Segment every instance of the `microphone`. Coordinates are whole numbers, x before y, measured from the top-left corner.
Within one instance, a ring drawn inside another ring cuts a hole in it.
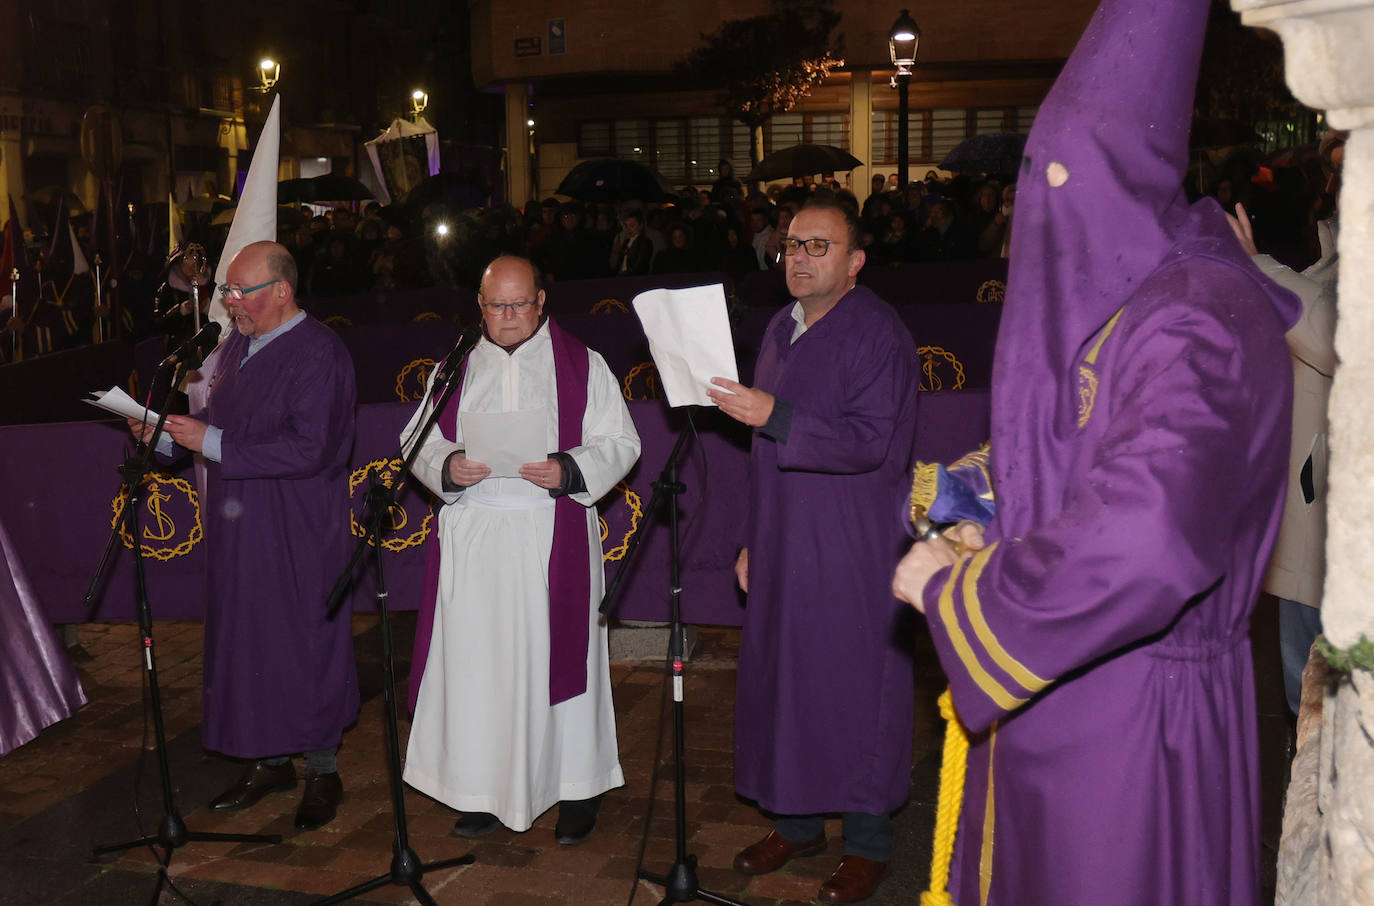
[[[189,358],[200,359],[215,347],[222,329],[220,323],[212,320],[207,323],[194,335],[161,361],[159,368],[176,364]]]
[[[468,355],[481,339],[482,333],[480,324],[474,324],[464,329],[459,339],[441,365],[433,386],[436,391],[441,392],[456,376],[460,367]]]

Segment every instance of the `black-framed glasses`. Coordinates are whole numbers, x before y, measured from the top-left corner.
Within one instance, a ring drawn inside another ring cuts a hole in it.
[[[235,302],[240,302],[245,296],[264,288],[284,281],[280,278],[246,288],[233,285],[227,283],[219,285],[218,288],[223,297]]]
[[[531,300],[513,302],[504,303],[494,302],[483,302],[479,303],[484,310],[495,315],[500,315],[510,312],[521,316],[537,303]]]
[[[783,256],[794,256],[800,249],[804,248],[808,256],[816,258],[824,257],[827,253],[834,240],[819,238],[812,238],[801,240],[788,237],[782,240],[780,245]]]

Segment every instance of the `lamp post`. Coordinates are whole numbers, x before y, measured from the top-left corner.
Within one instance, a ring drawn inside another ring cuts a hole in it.
[[[909,151],[908,142],[908,84],[912,74],[920,38],[920,30],[915,20],[911,18],[908,9],[904,9],[893,25],[889,37],[889,46],[892,62],[897,70],[893,79],[899,93],[898,122],[898,182],[900,190],[905,190],[908,180]]]
[[[411,92],[411,111],[413,120],[417,121],[419,117],[427,107],[428,101],[428,96],[426,92],[418,88]]]
[[[265,94],[273,88],[278,81],[280,73],[280,63],[270,58],[264,58],[258,63],[259,83],[256,90]]]

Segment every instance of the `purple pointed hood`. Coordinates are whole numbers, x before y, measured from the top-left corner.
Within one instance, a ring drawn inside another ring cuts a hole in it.
[[[1263,284],[1278,320],[1289,326],[1301,311],[1297,299],[1261,277],[1232,235],[1221,208],[1210,198],[1189,206],[1183,191],[1195,89],[1209,5],[1208,0],[1103,0],[1039,111],[1027,142],[1018,182],[1007,293],[995,357],[992,422],[999,507],[997,535],[1023,534],[1062,492],[1054,477],[1017,468],[1017,462],[1058,462],[1077,436],[1073,370],[1083,348],[1153,272],[1183,254],[1202,254],[1241,268]]]

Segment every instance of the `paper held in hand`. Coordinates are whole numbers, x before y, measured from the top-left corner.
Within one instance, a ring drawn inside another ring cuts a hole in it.
[[[123,417],[144,420],[149,424],[156,424],[160,417],[158,412],[146,408],[132,398],[119,387],[115,386],[107,391],[93,391],[90,397],[83,401]]]
[[[648,290],[637,295],[632,302],[649,342],[650,351],[671,407],[692,405],[715,406],[706,393],[712,377],[723,377],[737,382],[738,373],[723,287],[719,283],[688,288]]]

